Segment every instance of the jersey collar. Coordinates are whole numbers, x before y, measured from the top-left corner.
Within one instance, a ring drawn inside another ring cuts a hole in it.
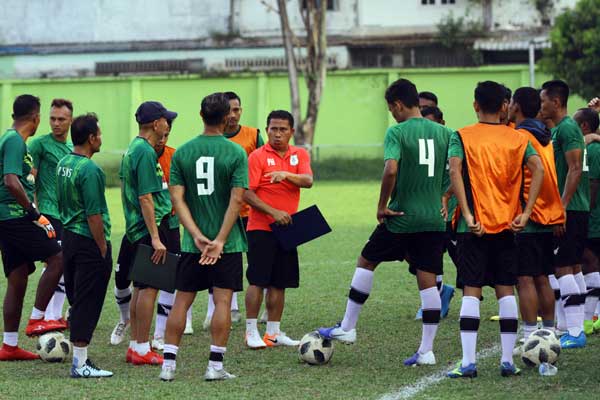
[[[285,160],[286,159],[290,157],[291,155],[296,153],[296,149],[293,149],[293,146],[289,145],[287,150],[284,156],[282,158],[280,155],[276,150],[272,148],[272,146],[268,143],[267,143],[262,147],[264,147],[266,151],[273,153],[277,156]]]

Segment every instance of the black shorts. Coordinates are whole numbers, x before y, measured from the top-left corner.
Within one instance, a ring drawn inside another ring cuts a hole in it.
[[[519,259],[517,276],[530,276],[534,277],[544,275],[550,275],[554,273],[553,263],[554,255],[554,237],[552,232],[540,232],[538,233],[521,233],[516,235],[516,241],[518,248],[518,255]]]
[[[243,290],[243,260],[241,252],[235,253],[227,253],[223,254],[216,264],[211,266],[200,265],[199,262],[201,254],[197,253],[189,253],[183,252],[179,262],[176,281],[176,289],[180,291],[191,292],[196,292],[208,289],[214,287],[225,289],[230,289],[237,292]]]
[[[465,286],[477,287],[500,285],[513,286],[516,282],[516,276],[518,268],[518,250],[513,232],[504,231],[497,234],[489,234],[479,237],[471,233],[457,233],[458,245],[458,272]]]
[[[63,227],[61,221],[53,217],[46,215],[47,218],[50,222],[55,230],[56,234],[56,238],[60,245],[63,237]]]
[[[567,211],[566,232],[562,237],[555,239],[554,252],[555,252],[554,263],[555,268],[571,266],[582,264],[583,253],[587,239],[588,230],[589,212],[581,211]]]
[[[588,238],[586,241],[585,248],[589,250],[600,260],[600,238]]]
[[[175,228],[166,229],[165,232],[166,241],[165,246],[167,247],[167,251],[174,254],[181,254],[181,244],[180,240],[181,240],[179,227]]]
[[[0,221],[0,248],[5,276],[8,277],[10,273],[23,264],[27,264],[30,275],[35,271],[35,261],[42,261],[61,252],[61,248],[57,240],[48,238],[45,230],[37,226],[26,217]]]
[[[257,230],[247,232],[248,244],[248,266],[246,274],[249,284],[261,287],[273,287],[282,289],[289,288],[297,288],[299,285],[299,269],[298,254],[296,249],[288,251],[284,250],[279,243],[272,232]]]
[[[389,231],[385,224],[379,224],[373,232],[368,241],[361,252],[361,256],[370,262],[402,261],[406,259],[409,263],[410,267],[410,272],[414,274],[417,269],[439,275],[443,274],[443,262],[444,240],[445,232],[394,233]]]

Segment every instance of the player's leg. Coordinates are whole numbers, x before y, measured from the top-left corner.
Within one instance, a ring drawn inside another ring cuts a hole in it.
[[[164,344],[164,338],[167,319],[174,302],[175,294],[159,290],[156,312],[155,327],[151,348],[162,351]]]
[[[263,287],[258,286],[251,283],[246,290],[245,302],[246,308],[246,321],[245,344],[251,349],[261,349],[266,347],[266,343],[262,339],[257,326],[257,319],[263,299]],[[250,264],[247,271],[247,277],[250,273]]]
[[[133,246],[124,234],[121,242],[115,270],[115,280],[114,295],[119,311],[120,318],[112,332],[110,342],[113,345],[118,345],[123,341],[130,326],[130,306],[132,299],[131,281],[129,279],[129,274],[134,255]],[[132,342],[129,347],[133,349]],[[133,341],[133,330],[131,336]]]
[[[138,291],[137,299],[135,305],[131,310],[135,309],[135,315],[132,313],[131,317],[135,326],[135,335],[134,340],[136,341],[135,350],[132,355],[131,360],[134,365],[141,365],[145,364],[152,365],[161,365],[163,361],[163,357],[151,350],[149,338],[154,309],[158,290],[154,288],[143,285],[134,281],[134,286]]]
[[[191,306],[196,296],[196,292],[190,292],[178,290],[175,295],[173,306],[167,320],[165,335],[165,341],[163,353],[164,359],[160,375],[160,379],[164,381],[173,381],[176,368],[176,359],[180,343],[185,327],[187,312]]]
[[[227,345],[231,328],[231,300],[234,290],[214,287],[213,292],[215,307],[211,323],[211,342],[208,366],[205,375],[205,380],[218,380],[235,378],[235,376],[228,373],[223,366],[224,355],[227,349]]]
[[[542,257],[541,248],[539,240],[540,234],[536,233],[521,233],[516,236],[516,241],[518,249],[518,270],[517,274],[519,303],[519,307],[522,321],[521,325],[523,337],[523,343],[537,328],[537,317],[539,306],[537,289],[535,283],[534,276],[541,274],[542,262]]]
[[[553,264],[554,252],[553,237],[552,233],[542,234],[540,240],[541,262],[541,273],[533,278],[538,296],[539,313],[542,318],[542,324],[543,328],[555,331],[555,293],[550,281],[550,277],[554,272]]]
[[[130,312],[129,317],[130,335],[130,339],[128,347],[126,354],[126,362],[131,364],[133,355],[137,348],[137,319],[136,308],[137,302],[139,295],[139,288],[134,287],[132,292],[129,310]]]
[[[599,261],[592,249],[593,245],[589,244],[584,251],[583,266],[584,277],[587,289],[584,307],[584,331],[586,335],[594,333],[594,325],[593,316],[599,300],[600,292],[600,282]]]
[[[203,323],[203,329],[207,331],[210,327],[210,321],[212,320],[212,316],[214,312],[215,307],[213,291],[213,288],[209,288],[208,294],[207,307],[207,311],[204,322]]]
[[[45,320],[55,320],[62,324],[66,330],[68,326],[63,317],[63,309],[66,295],[64,281],[64,276],[61,276],[59,282],[49,303],[45,313]],[[48,216],[47,216],[54,228],[56,233],[56,238],[60,246],[61,244],[63,233],[62,223],[58,219]]]
[[[235,291],[232,296],[231,309],[231,313],[232,323],[239,323],[241,320],[241,315],[239,311],[239,308],[237,294]]]
[[[192,321],[193,315],[193,305],[192,305],[188,308],[186,316],[186,323],[184,331],[184,334],[189,335],[190,335],[194,333],[193,326],[193,319]]]
[[[567,332],[566,316],[564,310],[561,299],[559,284],[553,269],[553,274],[548,275],[549,283],[554,293],[555,309],[555,317],[556,323],[555,330],[555,334],[560,337]]]

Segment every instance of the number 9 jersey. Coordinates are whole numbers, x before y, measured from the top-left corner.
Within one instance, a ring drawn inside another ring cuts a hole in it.
[[[448,186],[447,155],[451,130],[442,125],[424,118],[411,118],[388,129],[384,143],[384,159],[398,161],[398,170],[396,182],[388,207],[392,210],[404,212],[403,216],[386,218],[386,225],[389,231],[396,233],[437,232],[445,231],[446,227],[445,222],[440,213],[441,205],[441,198]]]
[[[220,229],[227,209],[229,205],[231,189],[235,187],[248,189],[248,165],[246,151],[239,145],[230,141],[221,135],[217,136],[200,135],[187,142],[177,149],[171,161],[170,186],[183,186],[185,190],[185,201],[196,224],[207,238],[213,240],[217,235]],[[247,242],[241,219],[238,220],[231,230],[224,248],[224,253],[247,252]],[[193,239],[187,230],[184,230],[181,252],[196,253],[200,252],[194,244]]]

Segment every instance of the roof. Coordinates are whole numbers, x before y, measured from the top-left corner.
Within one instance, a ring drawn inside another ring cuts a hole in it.
[[[474,50],[497,51],[505,51],[528,50],[531,44],[533,43],[535,49],[551,48],[550,40],[548,36],[506,36],[504,37],[479,39],[474,42]]]

